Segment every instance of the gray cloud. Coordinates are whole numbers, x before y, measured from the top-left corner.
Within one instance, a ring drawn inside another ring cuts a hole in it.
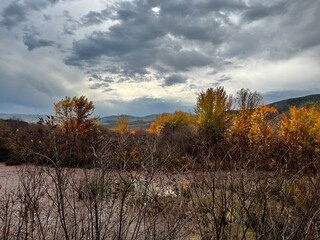
[[[229,75],[226,75],[224,74],[220,76],[217,80],[218,83],[222,83],[230,80],[233,78]]]
[[[180,75],[176,74],[172,75],[171,75],[165,79],[164,85],[167,86],[171,86],[177,84],[186,83],[186,82],[188,78],[185,76]]]
[[[33,25],[29,27],[25,27],[24,30],[23,42],[27,47],[29,51],[31,51],[38,48],[47,47],[53,47],[57,44],[53,41],[41,38],[38,29],[34,26]]]
[[[38,11],[42,9],[57,3],[60,0],[26,0],[22,2],[18,0],[15,0],[7,6],[2,12],[1,15],[2,19],[0,22],[0,26],[3,26],[9,29],[10,29],[27,20],[28,13],[31,11]]]
[[[71,54],[65,58],[65,64],[84,68],[94,68],[118,75],[121,81],[140,81],[153,69],[156,73],[155,77],[177,73],[185,72],[185,74],[195,68],[210,67],[217,73],[224,68],[234,68],[243,67],[248,59],[263,57],[274,59],[289,58],[309,47],[320,43],[320,30],[315,26],[317,13],[320,12],[319,7],[315,0],[309,0],[309,6],[302,7],[302,3],[298,1],[260,2],[262,1],[252,2],[248,5],[241,1],[232,0],[224,1],[202,1],[180,2],[166,0],[159,2],[137,0],[128,2],[121,2],[99,12],[90,12],[81,18],[82,25],[100,24],[108,19],[120,21],[105,31],[95,31],[86,37],[73,43]],[[309,20],[301,18],[298,24],[291,26],[290,20],[298,15],[304,16],[313,13]],[[231,79],[222,77],[217,82],[222,82]],[[160,9],[156,14],[152,8],[156,6]],[[258,25],[249,25],[254,21],[259,21]],[[237,16],[239,23],[235,21],[233,16]],[[310,36],[305,39],[303,32]],[[103,67],[104,63],[108,65],[108,69]],[[303,14],[297,13],[297,9],[303,12]]]
[[[290,27],[288,20],[294,17],[298,8],[307,13],[319,11],[315,0],[310,0],[308,8],[302,8],[300,1],[259,2],[251,1],[249,5],[241,1],[232,0],[226,1],[193,1],[186,3],[166,0],[159,2],[136,0],[138,1],[122,2],[100,11],[90,12],[81,18],[81,25],[88,25],[100,24],[108,19],[121,21],[105,31],[96,31],[84,38],[74,42],[71,54],[64,59],[66,64],[84,68],[97,67],[97,62],[108,62],[112,73],[124,75],[131,77],[137,74],[142,75],[150,74],[147,70],[151,68],[161,73],[189,71],[193,68],[209,66],[217,70],[221,68],[233,66],[238,67],[242,60],[261,55],[273,58],[281,58],[295,55],[303,46],[318,45],[320,30],[310,32],[306,29],[316,29],[312,25],[315,21],[308,22],[302,19],[300,23],[301,27]],[[311,36],[307,42],[303,37],[290,38],[298,32],[306,31]],[[279,28],[289,30],[290,36],[284,35],[285,31],[279,34]],[[273,17],[271,24],[262,22],[268,17]],[[261,24],[250,27],[251,22],[261,20]],[[160,9],[156,14],[152,9],[156,6]],[[240,19],[239,24],[232,19],[236,16]],[[307,28],[302,29],[302,25]]]
[[[105,9],[100,12],[95,11],[91,11],[87,14],[81,17],[80,21],[83,26],[88,26],[97,25],[102,23],[106,20],[112,17],[112,11],[108,9]]]
[[[243,20],[249,22],[251,22],[259,20],[267,17],[272,16],[283,14],[288,10],[289,2],[287,1],[282,1],[284,2],[279,2],[275,4],[270,6],[266,6],[261,4],[255,5],[244,12],[243,16]]]
[[[184,91],[200,92],[201,88],[223,84],[233,92],[239,84],[245,87],[258,86],[256,90],[273,89],[265,82],[269,73],[278,81],[284,93],[272,92],[264,93],[269,100],[297,94],[308,95],[313,84],[317,84],[319,72],[315,67],[319,65],[320,33],[319,23],[320,9],[319,0],[200,0],[180,1],[164,0],[160,1],[130,0],[119,1],[83,0],[69,4],[69,0],[5,0],[0,2],[0,60],[9,55],[12,63],[22,55],[27,59],[33,58],[36,54],[21,50],[21,40],[30,51],[41,47],[44,54],[39,56],[40,62],[50,56],[50,61],[42,61],[48,63],[65,63],[65,68],[79,74],[76,78],[82,81],[85,76],[90,83],[75,86],[75,90],[87,85],[91,89],[89,93],[95,92],[115,95],[119,84],[112,83],[152,82],[157,86],[150,91],[150,98],[141,98],[130,103],[125,101],[114,102],[114,110],[119,109],[119,113],[132,110],[132,104],[141,104],[144,112],[153,112],[153,108],[166,109],[174,108],[166,100],[154,99],[152,95],[163,96],[167,94],[151,92],[170,86],[174,92],[184,86],[184,90],[178,94],[180,99]],[[297,83],[306,79],[298,71],[305,72],[309,77],[308,86],[302,86]],[[42,73],[42,79],[48,79],[46,74],[58,75],[53,66],[48,73]],[[283,72],[290,72],[295,67],[298,76],[293,79]],[[37,86],[39,99],[43,99],[39,92],[49,92],[42,86]],[[292,92],[283,89],[284,84],[292,83]],[[8,77],[10,73],[6,72],[6,81],[19,81]],[[4,88],[12,92],[14,87],[9,87]],[[52,79],[42,85],[52,84]],[[175,109],[182,105],[177,102]],[[118,108],[123,103],[126,107]],[[98,9],[101,4],[106,7]],[[30,95],[35,92],[27,90]],[[17,72],[13,67],[11,72]],[[56,92],[62,89],[54,88]],[[23,104],[22,100],[17,104]],[[137,97],[132,94],[131,98]],[[294,90],[303,87],[298,91]]]
[[[44,14],[43,17],[45,21],[49,21],[52,20],[51,16],[47,14]]]
[[[222,26],[218,21],[214,20],[216,16],[221,16],[221,14],[214,11],[211,18],[214,23],[210,22],[211,28],[208,28],[205,19],[208,16],[202,16],[200,20],[190,17],[182,17],[182,19],[176,19],[177,17],[169,14],[173,9],[169,8],[170,4],[165,1],[160,4],[160,14],[155,14],[152,10],[154,3],[148,2],[137,1],[135,2],[123,2],[113,7],[113,10],[104,10],[100,12],[90,12],[82,18],[83,24],[99,24],[108,18],[121,21],[120,23],[110,27],[108,31],[96,31],[87,37],[73,43],[72,54],[65,58],[65,64],[81,67],[91,67],[91,63],[102,60],[107,61],[109,66],[112,65],[113,73],[131,76],[138,74],[143,75],[150,73],[147,68],[153,68],[160,72],[173,71],[188,71],[194,67],[203,67],[214,63],[213,57],[207,54],[205,49],[182,49],[186,41],[208,41],[209,44],[221,43],[225,37]],[[218,9],[231,6],[230,3],[224,4],[220,1]],[[180,41],[171,40],[170,35],[174,36]],[[175,9],[182,8],[185,5],[176,5]],[[186,11],[191,11],[196,7],[194,6]],[[199,12],[193,12],[198,16]],[[192,3],[197,6],[198,2]]]
[[[24,43],[27,47],[29,51],[31,51],[38,48],[45,47],[52,47],[56,45],[54,41],[38,38],[31,34],[25,34],[23,38],[23,41]]]
[[[63,15],[65,19],[65,22],[63,24],[63,30],[64,34],[69,35],[74,35],[74,33],[79,27],[81,25],[79,21],[75,20],[70,14],[69,11],[65,11],[64,10]]]
[[[213,59],[203,53],[195,51],[184,50],[180,51],[175,51],[171,49],[169,51],[167,48],[167,51],[161,51],[159,52],[159,56],[164,65],[165,64],[174,68],[174,70],[187,71],[191,68],[194,67],[201,67],[209,65],[211,63],[213,63]]]
[[[10,28],[16,25],[21,22],[25,21],[27,16],[26,12],[23,8],[23,5],[20,3],[15,1],[15,2],[12,3],[4,9],[1,15],[2,16],[2,20],[0,22],[0,26],[5,26],[6,28]]]

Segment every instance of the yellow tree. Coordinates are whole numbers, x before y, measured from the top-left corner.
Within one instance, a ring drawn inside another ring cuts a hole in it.
[[[124,116],[119,116],[117,120],[118,126],[114,129],[116,133],[118,133],[122,134],[128,130],[128,121],[126,117]]]
[[[195,111],[197,115],[197,122],[199,126],[201,131],[203,131],[207,134],[214,138],[220,137],[224,132],[227,126],[228,120],[229,122],[230,117],[227,111],[231,109],[233,101],[231,95],[228,95],[223,87],[219,87],[214,89],[209,87],[204,93],[203,91],[198,95],[197,100],[197,104],[195,108]]]
[[[272,117],[277,114],[277,110],[275,108],[267,106],[262,106],[258,108],[251,114],[250,118],[249,127],[250,125],[249,130],[247,134],[249,141],[254,144],[265,145],[269,145],[271,139],[274,133],[274,130],[272,122]]]
[[[308,108],[304,107],[300,108],[292,107],[291,106],[289,116],[283,115],[280,124],[280,136],[284,139],[285,143],[291,146],[291,151],[292,155],[300,160],[306,160],[311,161],[315,156],[319,156],[320,150],[320,113],[314,105]]]
[[[79,97],[74,97],[71,99],[70,97],[66,97],[58,102],[54,104],[55,116],[54,118],[57,124],[59,124],[66,134],[69,135],[75,136],[87,133],[94,129],[96,125],[99,118],[95,117],[91,117],[95,108],[92,101],[88,101],[88,99],[83,96]]]
[[[165,128],[169,128],[173,130],[186,126],[186,127],[190,127],[193,123],[193,116],[190,114],[185,112],[179,111],[177,111],[172,114],[167,114],[165,113],[161,115],[156,117],[156,118],[150,125],[149,129],[146,130],[150,133],[153,133],[160,134]]]
[[[254,121],[257,121],[257,119],[252,119],[252,115],[261,104],[262,102],[262,98],[258,92],[252,92],[248,89],[243,88],[237,92],[235,100],[236,106],[238,110],[237,114],[235,115],[233,119],[231,128],[229,130],[229,134],[231,134],[231,138],[239,143],[248,143],[248,135]],[[255,113],[255,118],[260,117],[264,117],[265,114],[269,114],[269,110],[274,111],[273,109],[262,108]],[[256,127],[260,126],[255,123]]]

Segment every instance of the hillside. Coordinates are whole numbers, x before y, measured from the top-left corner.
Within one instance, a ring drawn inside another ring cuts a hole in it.
[[[320,94],[313,94],[315,95],[310,95],[302,97],[294,98],[287,99],[269,104],[269,106],[274,107],[280,112],[278,113],[288,113],[290,108],[290,107],[295,106],[299,108],[300,107],[307,107],[313,104],[320,105]]]
[[[124,117],[128,120],[128,126],[130,129],[139,128],[146,129],[150,126],[151,122],[155,119],[157,115],[153,114],[154,115],[149,115],[142,117],[138,117],[127,115],[121,115]],[[119,116],[114,116],[103,117],[100,119],[100,123],[110,128],[113,128],[117,126],[117,120]]]

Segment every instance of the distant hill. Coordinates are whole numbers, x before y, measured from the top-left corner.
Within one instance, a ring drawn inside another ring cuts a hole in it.
[[[39,121],[39,117],[46,118],[46,115],[27,114],[6,114],[0,113],[0,119],[6,120],[11,119],[15,120],[19,120],[30,123],[34,123]]]
[[[150,125],[152,121],[156,118],[157,114],[152,114],[154,115],[149,115],[142,117],[137,117],[129,115],[120,115],[126,117],[128,121],[128,125],[130,129],[137,128],[147,129]],[[39,117],[46,119],[46,115],[24,114],[6,114],[0,113],[0,119],[6,120],[10,119],[19,120],[30,123],[35,123],[39,121]],[[117,124],[117,120],[119,116],[114,115],[112,116],[108,116],[100,118],[100,123],[110,128],[114,128]]]
[[[142,117],[137,117],[129,115],[120,115],[124,117],[128,120],[128,125],[129,129],[133,129],[138,128],[145,129],[149,128],[150,124],[154,121],[157,115],[155,114],[151,115],[149,115]],[[117,126],[117,121],[119,116],[114,116],[116,115],[112,116],[103,117],[100,119],[100,123],[110,128],[113,128]]]
[[[269,106],[276,108],[279,112],[280,113],[288,113],[290,108],[290,107],[295,106],[298,108],[301,107],[307,107],[313,104],[320,105],[320,94],[313,94],[315,95],[310,95],[302,97],[294,98],[292,98],[276,102],[269,104]]]

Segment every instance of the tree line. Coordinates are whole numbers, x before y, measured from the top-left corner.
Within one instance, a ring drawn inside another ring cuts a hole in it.
[[[40,119],[38,124],[27,124],[17,121],[1,121],[0,144],[0,160],[9,164],[31,163],[42,164],[59,164],[65,166],[83,166],[92,167],[96,161],[105,162],[112,168],[123,169],[145,169],[152,165],[164,169],[184,171],[193,168],[201,168],[204,163],[226,169],[232,169],[247,166],[257,167],[264,170],[272,170],[278,168],[289,168],[293,170],[300,170],[303,165],[306,171],[313,171],[317,169],[319,164],[320,144],[320,115],[319,108],[315,106],[297,108],[291,107],[289,115],[279,114],[275,108],[264,105],[261,95],[248,89],[240,89],[235,96],[229,95],[223,87],[209,88],[198,94],[194,114],[180,111],[169,114],[162,114],[156,117],[147,130],[137,129],[128,129],[128,120],[124,117],[119,117],[117,128],[109,129],[97,123],[99,118],[94,115],[95,105],[85,97],[67,97],[54,104],[55,116],[49,116],[45,119]]]

